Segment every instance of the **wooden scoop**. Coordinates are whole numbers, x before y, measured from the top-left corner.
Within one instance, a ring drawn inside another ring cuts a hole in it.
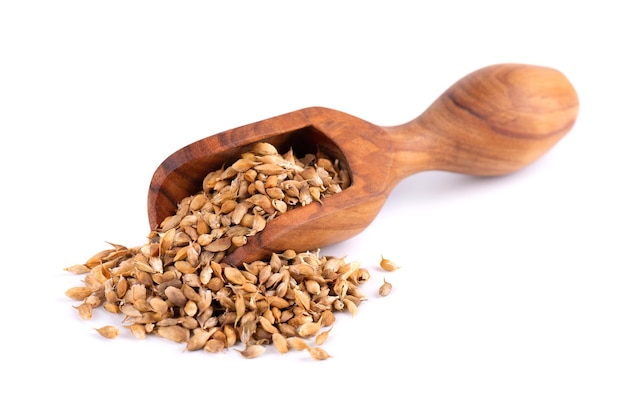
[[[256,142],[264,141],[274,144],[281,153],[293,146],[295,152],[315,152],[319,149],[331,157],[343,160],[348,164],[352,184],[342,192],[325,198],[322,203],[315,203],[289,211],[268,222],[264,230],[248,239],[248,243],[227,256],[225,262],[235,265],[267,258],[271,253],[292,249],[299,251],[314,250],[350,238],[364,230],[374,219],[397,183],[408,176],[425,170],[439,170],[483,176],[505,175],[520,169],[539,158],[573,127],[578,113],[578,98],[575,90],[563,74],[551,68],[516,64],[502,64],[483,68],[468,75],[451,86],[421,115],[406,124],[390,127],[378,126],[342,112],[319,107],[307,108],[223,132],[190,144],[169,156],[157,169],[151,182],[148,198],[149,225],[154,228],[167,216],[175,213],[178,201],[202,190],[202,179],[209,172],[235,161]]]

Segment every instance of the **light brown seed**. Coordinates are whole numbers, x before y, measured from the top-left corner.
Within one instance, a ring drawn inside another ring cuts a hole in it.
[[[203,248],[207,251],[214,252],[224,251],[231,247],[231,237],[222,237],[212,242],[208,245]]]
[[[264,316],[262,315],[258,317],[258,320],[262,328],[269,333],[272,334],[278,333],[278,329]]]
[[[147,334],[145,325],[136,323],[129,326],[127,327],[130,331],[136,338],[141,339],[145,339]]]
[[[91,288],[83,286],[84,287],[74,287],[69,289],[65,292],[66,296],[67,296],[74,300],[81,301],[85,300],[85,299],[93,293],[93,291]]]
[[[287,337],[286,340],[289,347],[291,349],[298,351],[306,350],[310,348],[306,341],[303,339],[299,337]]]
[[[237,350],[241,355],[247,358],[254,358],[258,357],[263,354],[266,350],[264,346],[257,344],[253,344],[255,345],[248,345],[243,351]]]
[[[82,303],[81,305],[77,306],[75,306],[75,308],[78,312],[80,317],[84,320],[88,320],[92,318],[93,314],[93,310],[92,306],[86,303]]]
[[[380,266],[383,270],[388,271],[393,271],[399,268],[399,266],[395,263],[381,256]]]
[[[321,321],[318,320],[317,322],[307,322],[302,324],[298,329],[298,334],[302,337],[310,337],[318,333],[321,327]]]
[[[235,322],[235,326],[236,326],[238,322],[244,315],[246,311],[246,307],[245,300],[242,294],[241,293],[237,293],[235,297],[235,303],[234,301],[236,315]]]
[[[223,326],[223,330],[225,337],[226,341],[225,345],[228,349],[229,348],[235,345],[237,341],[238,337],[237,332],[233,326],[228,324],[227,324]]]
[[[223,340],[213,338],[208,340],[204,348],[207,351],[212,353],[216,353],[221,352],[225,349],[225,345]]]
[[[211,333],[203,329],[199,329],[194,331],[192,335],[189,339],[186,346],[186,351],[192,351],[199,350],[204,348],[211,335]]]
[[[190,300],[186,302],[186,303],[183,310],[187,316],[194,316],[198,313],[198,308],[196,303]]]
[[[310,355],[316,360],[325,360],[331,357],[325,350],[320,347],[314,347],[308,349]]]
[[[268,302],[271,306],[274,306],[280,309],[284,309],[289,307],[291,303],[287,300],[283,298],[276,296],[267,296],[266,298]]]
[[[348,298],[344,298],[343,301],[344,304],[353,317],[357,314],[358,310],[358,307],[355,302]]]
[[[91,269],[85,265],[83,264],[78,264],[68,267],[64,268],[64,270],[75,274],[85,274],[91,271]]]
[[[332,329],[332,326],[331,328],[316,335],[315,340],[315,344],[317,345],[321,345],[326,342],[327,339]]]
[[[287,352],[289,348],[288,343],[285,337],[285,336],[278,332],[276,332],[272,334],[272,342],[277,351],[281,354],[283,354]]]
[[[172,341],[180,343],[185,342],[189,339],[189,330],[181,326],[173,325],[174,326],[157,327],[156,334],[162,337]]]
[[[116,326],[107,325],[102,327],[94,329],[101,335],[101,336],[110,339],[116,338],[119,334],[119,330]]]
[[[278,153],[277,149],[271,144],[266,142],[260,142],[256,144],[255,144],[253,148],[252,147],[252,152],[259,155],[277,155]]]
[[[312,295],[319,295],[321,292],[321,287],[319,282],[315,280],[311,279],[307,279],[306,281],[305,279],[305,285],[308,292]]]
[[[237,285],[242,285],[247,282],[247,281],[241,270],[237,268],[228,266],[228,267],[224,268],[224,275],[226,279],[230,282]]]
[[[378,291],[380,296],[386,296],[391,292],[392,286],[391,284],[384,279],[383,278],[384,282],[380,287]]]
[[[320,319],[322,326],[326,327],[329,326],[333,325],[335,323],[336,319],[335,315],[333,314],[331,310],[325,309],[322,313]]]
[[[169,286],[165,289],[164,293],[168,301],[172,304],[179,307],[184,307],[187,301],[187,299],[183,293],[181,289],[174,286]]]

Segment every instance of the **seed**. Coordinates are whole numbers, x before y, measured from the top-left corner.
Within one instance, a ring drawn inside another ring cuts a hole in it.
[[[325,360],[331,357],[325,350],[319,347],[315,347],[313,348],[309,348],[308,351],[311,356],[312,357],[316,360]]]
[[[314,280],[310,279],[309,279],[305,281],[305,285],[308,292],[313,295],[319,295],[321,292],[321,288],[320,283]]]
[[[351,314],[353,317],[357,314],[358,308],[355,302],[347,297],[343,299],[343,302],[345,306]]]
[[[64,270],[75,274],[85,274],[91,271],[91,269],[85,265],[83,264],[78,264],[68,267],[64,268]]]
[[[305,340],[299,337],[287,337],[286,340],[289,348],[298,351],[309,349],[309,347]]]
[[[255,144],[252,150],[252,152],[260,155],[274,155],[278,154],[278,152],[274,146],[269,143],[264,142],[260,142],[256,144]]]
[[[239,351],[241,355],[247,358],[255,358],[261,355],[265,352],[266,348],[261,345],[248,345],[243,351],[237,350],[238,351]]]
[[[244,235],[240,235],[232,237],[232,245],[235,247],[240,247],[246,244],[247,242],[247,237]]]
[[[81,301],[85,300],[87,297],[91,295],[93,291],[90,288],[86,287],[74,287],[69,289],[65,292],[66,296],[67,296],[74,300]]]
[[[391,284],[384,279],[383,278],[384,282],[380,287],[378,291],[380,296],[386,296],[391,292],[392,286]]]
[[[193,351],[203,349],[210,337],[211,333],[203,329],[198,329],[200,330],[195,331],[188,341],[186,348],[187,351]]]
[[[128,327],[130,331],[136,338],[141,339],[145,339],[147,332],[146,334],[146,329],[145,325],[136,323],[129,326]]]
[[[237,338],[237,332],[233,326],[231,325],[226,324],[223,329],[224,335],[225,333],[226,343],[226,347],[231,347],[236,344]]]
[[[317,322],[307,322],[302,324],[298,329],[298,334],[302,337],[310,337],[314,335],[320,330],[321,326],[321,321],[318,320]]]
[[[156,334],[166,339],[180,343],[187,341],[189,337],[189,330],[180,326],[174,325],[172,326],[158,327]]]
[[[393,271],[399,268],[399,266],[393,262],[381,256],[380,266],[383,270],[388,271]]]
[[[112,339],[118,336],[119,334],[119,329],[114,326],[108,325],[95,329],[101,336],[106,338],[108,339]]]
[[[325,331],[318,334],[315,338],[315,344],[318,345],[322,345],[327,339],[331,330],[332,330],[332,326],[331,328]]]
[[[288,343],[285,337],[285,336],[278,332],[276,332],[272,334],[272,342],[277,351],[281,354],[283,354],[287,352],[289,347],[288,348]]]
[[[187,301],[184,307],[184,311],[187,316],[194,316],[198,313],[198,308],[196,303],[190,300],[188,301]]]
[[[174,265],[176,269],[177,270],[183,273],[193,273],[197,270],[196,269],[190,262],[184,261],[180,260],[182,261],[176,261]],[[186,254],[188,253],[187,249],[183,249],[184,253]]]
[[[225,347],[225,345],[223,341],[218,339],[212,339],[208,340],[204,348],[207,352],[215,353],[223,351]]]
[[[229,237],[224,237],[216,240],[211,243],[204,248],[206,251],[215,252],[224,251],[231,247],[231,238]]]
[[[278,329],[264,316],[259,316],[258,319],[260,324],[263,329],[269,333],[274,334],[278,333]]]
[[[235,320],[235,327],[237,323],[244,315],[246,310],[246,306],[244,298],[242,294],[241,293],[237,293],[234,304],[235,306],[236,317]]]
[[[187,299],[183,293],[182,290],[174,286],[169,286],[165,289],[164,293],[168,301],[174,305],[180,307],[184,307],[187,302]]]
[[[242,272],[238,269],[233,267],[226,267],[224,270],[224,275],[231,283],[239,285],[242,285],[248,281],[246,279]]]
[[[81,305],[74,307],[76,308],[78,312],[80,317],[84,320],[88,320],[92,318],[93,309],[92,306],[86,303],[82,303]]]
[[[323,327],[331,326],[334,323],[336,319],[334,314],[329,310],[327,309],[322,312],[320,320]]]

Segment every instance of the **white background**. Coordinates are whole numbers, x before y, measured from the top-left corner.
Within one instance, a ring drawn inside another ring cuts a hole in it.
[[[624,193],[625,29],[617,1],[491,1],[309,1],[181,2],[110,1],[7,1],[0,4],[0,111],[2,195],[1,373],[0,406],[28,407],[41,398],[50,406],[80,407],[143,406],[320,406],[523,407],[626,407],[626,286]],[[113,342],[99,337],[93,328],[105,324],[120,324],[119,317],[100,311],[92,321],[81,321],[63,291],[81,282],[62,268],[85,260],[111,243],[142,245],[148,232],[146,194],[153,171],[171,152],[205,136],[309,106],[322,106],[343,111],[379,125],[402,124],[423,112],[449,85],[475,69],[505,61],[551,66],[562,71],[578,90],[581,109],[575,128],[542,159],[516,174],[498,179],[478,179],[438,172],[416,174],[399,183],[374,223],[360,236],[321,251],[361,262],[373,276],[363,289],[369,297],[355,318],[340,317],[325,347],[334,358],[319,363],[298,352],[280,356],[271,350],[256,360],[245,360],[233,350],[221,355],[182,352],[184,346],[155,338],[138,341],[125,332]],[[403,267],[386,276],[377,267],[381,253]],[[375,296],[384,275],[395,287],[389,298]]]

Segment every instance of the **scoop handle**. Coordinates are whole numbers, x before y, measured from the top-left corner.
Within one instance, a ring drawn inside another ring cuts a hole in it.
[[[383,127],[391,140],[394,159],[394,167],[398,179],[425,170],[439,170],[483,176],[504,175],[519,170],[542,156],[572,128],[577,117],[579,104],[576,91],[567,78],[560,72],[552,68],[531,65],[513,64],[499,64],[485,67],[467,75],[449,88],[420,116],[405,124],[391,127]]]

